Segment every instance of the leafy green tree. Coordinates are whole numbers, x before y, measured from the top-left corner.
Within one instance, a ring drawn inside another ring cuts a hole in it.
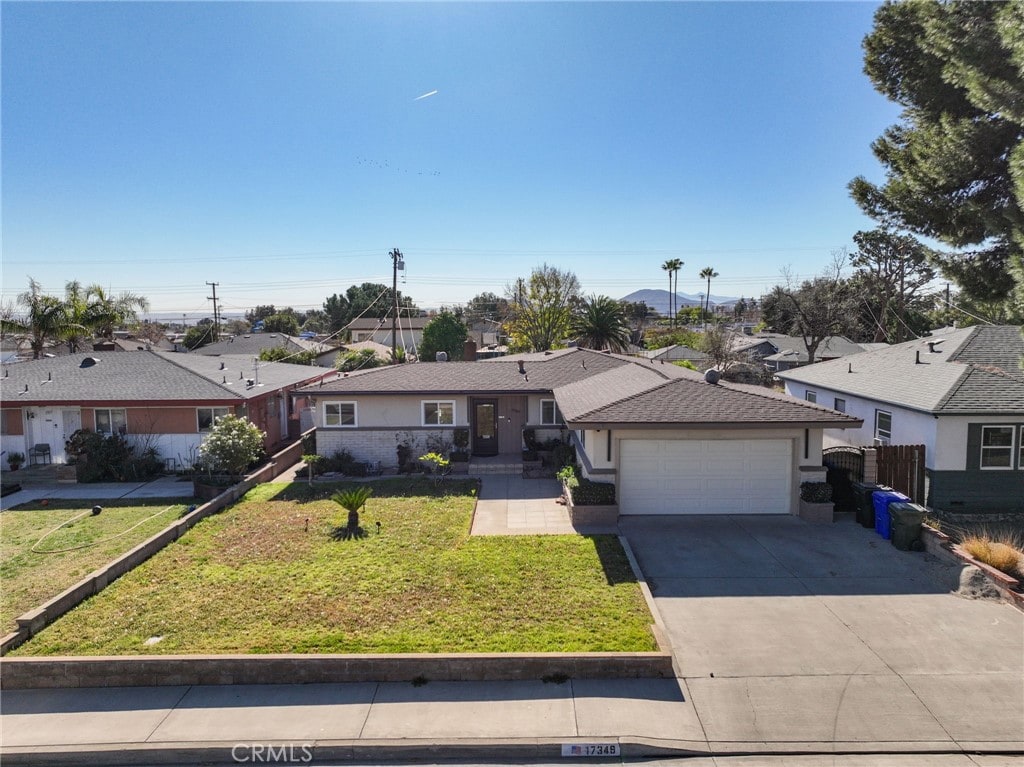
[[[299,324],[295,314],[277,313],[264,318],[264,322],[263,331],[269,333],[280,333],[288,335],[298,335],[299,331]]]
[[[144,296],[127,291],[109,295],[98,283],[86,287],[85,294],[89,309],[88,324],[91,330],[98,338],[111,339],[115,329],[137,323],[139,311],[149,311],[149,302]]]
[[[364,284],[350,286],[344,295],[335,294],[327,298],[324,303],[324,311],[330,319],[330,328],[332,332],[340,330],[358,317],[381,318],[389,316],[394,306],[394,293],[389,286],[373,283],[362,283]],[[398,305],[405,317],[408,310],[416,310],[415,305],[411,298],[404,296],[398,291]]]
[[[464,345],[468,335],[467,326],[450,311],[443,310],[432,319],[424,328],[421,342],[419,346],[419,360],[428,362],[435,361],[437,352],[446,351],[449,360],[463,360]]]
[[[326,312],[315,309],[311,309],[305,313],[305,318],[301,325],[301,332],[323,333],[328,332],[330,325],[330,319]]]
[[[363,349],[355,351],[345,351],[339,352],[335,359],[335,363],[334,367],[341,372],[353,372],[357,370],[361,370],[370,369],[383,366],[386,363],[378,357],[372,349]]]
[[[261,350],[258,358],[263,361],[279,361],[288,363],[308,366],[313,365],[316,355],[314,351],[301,351],[297,352],[281,347],[274,347]]]
[[[190,351],[201,347],[211,343],[214,339],[214,331],[212,325],[197,324],[196,326],[189,328],[184,337],[183,342],[184,346]]]
[[[218,418],[210,433],[200,446],[200,454],[204,463],[211,472],[239,476],[252,464],[262,457],[265,433],[246,419],[231,414]]]
[[[543,264],[533,270],[528,281],[508,290],[512,311],[509,323],[510,346],[518,350],[547,351],[568,337],[571,332],[574,306],[579,301],[580,287],[576,274]]]
[[[630,327],[621,303],[606,296],[593,296],[583,302],[580,311],[575,315],[573,328],[579,345],[585,348],[600,350],[609,349],[614,352],[625,352],[628,348],[631,334]]]
[[[850,256],[850,263],[856,270],[853,280],[855,290],[860,294],[859,305],[864,310],[861,314],[874,342],[890,341],[896,343],[906,340],[909,333],[917,334],[908,323],[908,312],[925,309],[920,303],[920,291],[935,278],[935,271],[928,262],[932,252],[912,237],[883,229],[877,229],[870,231],[858,231],[853,238],[859,249]]]
[[[1024,3],[934,1],[887,3],[876,10],[874,28],[865,40],[865,71],[880,92],[904,107],[899,123],[887,129],[871,148],[888,171],[885,183],[878,186],[859,176],[849,184],[853,198],[867,214],[891,228],[900,228],[941,241],[958,252],[931,256],[971,299],[1012,300],[1017,314],[1024,312],[1024,31]]]
[[[270,316],[277,314],[278,312],[274,305],[258,305],[253,309],[245,313],[245,319],[252,325]]]
[[[497,295],[491,292],[484,292],[472,298],[466,305],[464,309],[463,320],[468,326],[486,320],[499,323],[503,322],[508,318],[510,309],[508,299]]]

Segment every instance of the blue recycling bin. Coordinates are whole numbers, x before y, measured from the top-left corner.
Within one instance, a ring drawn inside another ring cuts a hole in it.
[[[891,540],[891,519],[889,511],[889,504],[896,502],[909,502],[910,498],[902,493],[889,489],[874,491],[872,495],[875,515],[875,531],[886,540]]]

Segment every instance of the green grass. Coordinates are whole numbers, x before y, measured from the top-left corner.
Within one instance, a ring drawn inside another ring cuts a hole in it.
[[[192,503],[191,499],[129,500],[52,500],[44,507],[38,500],[0,512],[0,634],[15,630],[15,617],[40,605],[74,584],[94,570],[132,548],[173,522]],[[102,506],[103,512],[95,517],[90,513],[54,532],[39,543],[45,534],[84,512],[89,512],[95,504]],[[125,534],[115,538],[152,515],[157,515]],[[68,549],[75,550],[55,553],[34,553],[33,548],[47,552]]]
[[[565,651],[645,651],[657,649],[649,627],[651,617],[616,537],[545,536],[469,537],[475,483],[451,481],[438,491],[430,480],[378,480],[360,520],[368,536],[343,542],[330,539],[330,529],[345,522],[346,512],[328,498],[342,486],[309,488],[303,483],[260,486],[227,511],[203,521],[175,543],[42,632],[15,654],[340,653]],[[143,643],[155,635],[164,639],[148,647]]]

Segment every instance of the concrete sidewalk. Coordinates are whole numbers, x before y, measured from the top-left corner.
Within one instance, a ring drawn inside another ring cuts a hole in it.
[[[21,490],[0,499],[0,509],[8,509],[21,504],[41,499],[111,499],[134,498],[180,498],[191,497],[193,493],[191,478],[167,476],[144,482],[69,484],[31,484],[23,486]]]
[[[630,755],[707,754],[707,744],[693,706],[683,696],[675,680],[571,680],[560,684],[537,681],[501,682],[429,682],[421,686],[403,683],[24,690],[4,692],[0,703],[3,765],[207,763],[228,763],[251,746],[291,744],[297,751],[306,746],[315,757],[314,762],[359,759],[488,758],[559,759],[562,744],[613,743]]]

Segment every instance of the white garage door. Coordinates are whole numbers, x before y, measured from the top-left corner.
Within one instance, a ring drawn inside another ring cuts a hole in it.
[[[790,514],[790,499],[792,460],[792,442],[788,440],[624,440],[620,442],[619,502],[621,514]]]

